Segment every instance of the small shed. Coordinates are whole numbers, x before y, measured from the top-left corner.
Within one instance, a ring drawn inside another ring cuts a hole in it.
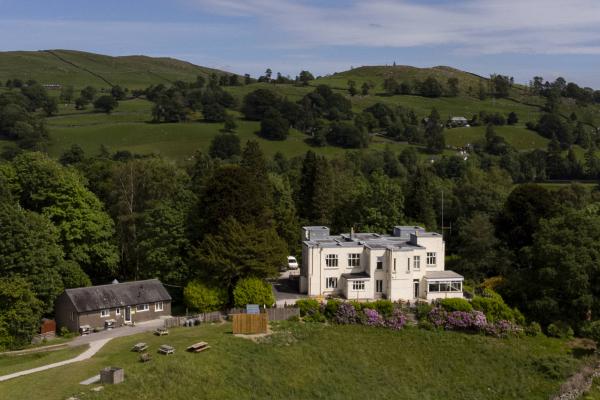
[[[124,381],[124,370],[119,367],[106,367],[101,370],[100,375],[100,380],[102,384],[116,384],[120,383]]]

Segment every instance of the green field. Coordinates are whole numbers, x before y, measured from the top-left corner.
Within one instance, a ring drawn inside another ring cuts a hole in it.
[[[223,71],[202,67],[183,61],[170,58],[156,58],[144,56],[128,56],[114,57],[86,52],[67,50],[52,50],[48,51],[26,51],[0,52],[0,80],[4,83],[7,79],[18,78],[24,80],[33,79],[43,84],[70,84],[78,88],[89,85],[99,88],[108,88],[112,85],[120,85],[129,89],[144,88],[152,84],[162,83],[167,85],[176,80],[194,81],[197,75],[206,76],[213,72],[222,74]]]
[[[276,328],[276,334],[260,343],[232,336],[230,323],[219,325],[174,329],[168,337],[157,337],[149,333],[113,340],[89,360],[0,383],[0,393],[7,399],[64,399],[72,395],[82,399],[184,399],[188,398],[231,399],[269,398],[276,399],[353,399],[372,398],[419,399],[545,399],[559,388],[560,382],[580,364],[581,360],[572,357],[563,341],[545,338],[500,339],[450,332],[435,332],[409,328],[399,332],[362,326],[328,326],[319,324],[285,323]],[[77,383],[96,374],[105,366],[119,366],[125,369],[126,383],[106,387],[99,393],[90,392],[91,386],[82,386]],[[137,361],[137,354],[130,352],[131,346],[140,341],[149,343],[153,361],[142,364]],[[213,348],[200,354],[186,353],[185,347],[200,340],[207,341]],[[177,352],[171,356],[156,355],[157,346],[164,343],[174,346]]]
[[[87,349],[87,345],[83,346],[71,347],[63,349],[43,352],[37,352],[20,355],[0,355],[0,376],[10,374],[16,372],[38,367],[44,365],[66,360],[77,356]]]
[[[501,126],[495,127],[496,134],[503,137],[507,143],[520,150],[530,150],[538,148],[546,149],[549,140],[539,135],[535,132],[528,130],[522,125],[516,125],[514,126]],[[451,146],[462,147],[468,144],[473,144],[478,141],[485,140],[485,133],[486,127],[482,126],[470,127],[448,129],[445,131],[446,143]]]

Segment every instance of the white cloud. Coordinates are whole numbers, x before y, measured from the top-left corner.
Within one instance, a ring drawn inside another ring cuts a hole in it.
[[[286,43],[291,46],[328,46],[407,47],[438,45],[447,45],[472,53],[490,54],[505,53],[576,54],[598,54],[600,31],[600,1],[593,0],[452,0],[445,4],[420,4],[416,1],[398,0],[357,0],[345,6],[318,6],[301,1],[285,0],[187,0],[202,7],[204,11],[233,16],[258,18],[262,25],[274,33],[274,42]]]

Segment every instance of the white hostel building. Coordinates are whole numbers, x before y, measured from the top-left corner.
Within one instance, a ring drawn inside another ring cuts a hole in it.
[[[372,233],[354,233],[337,235],[330,235],[329,227],[319,226],[303,227],[302,262],[300,274],[300,291],[311,296],[335,296],[358,300],[387,299],[394,301],[403,300],[412,302],[419,300],[431,302],[436,299],[462,297],[463,277],[455,272],[444,269],[445,241],[440,233],[428,232],[417,226],[395,226],[392,235]]]

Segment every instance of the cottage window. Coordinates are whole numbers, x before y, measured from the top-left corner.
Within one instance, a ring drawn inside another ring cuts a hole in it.
[[[393,261],[393,271],[395,274],[396,270],[396,258],[394,258]]]
[[[121,310],[120,308],[116,308],[115,313],[117,314],[115,315],[119,315],[121,314]]]
[[[149,305],[147,304],[136,305],[136,311],[139,312],[144,312],[149,310]]]
[[[326,263],[326,267],[333,268],[337,268],[338,266],[338,255],[336,254],[328,254],[325,259]]]
[[[327,277],[326,280],[326,288],[329,289],[333,289],[337,288],[338,282],[338,278],[334,277]]]
[[[105,318],[110,316],[110,311],[107,309],[103,310],[101,310],[100,315],[101,318]]]
[[[435,266],[436,264],[436,253],[434,252],[428,252],[427,255],[427,266]]]
[[[355,291],[364,291],[365,289],[365,281],[352,281],[352,289]]]
[[[348,267],[359,267],[360,265],[360,254],[358,253],[353,253],[348,255]]]
[[[439,282],[429,282],[429,292],[462,292],[462,281],[441,281]]]
[[[74,321],[75,319],[75,312],[71,312],[71,321]]]
[[[163,311],[163,302],[156,302],[154,307],[154,311],[156,312],[161,311]]]
[[[383,269],[383,257],[377,257],[376,269],[381,270]]]
[[[414,256],[413,259],[413,269],[418,270],[420,269],[420,256]]]
[[[411,257],[407,258],[407,272],[410,272],[410,258]]]
[[[383,291],[383,280],[376,280],[376,292],[378,293],[382,293]]]

